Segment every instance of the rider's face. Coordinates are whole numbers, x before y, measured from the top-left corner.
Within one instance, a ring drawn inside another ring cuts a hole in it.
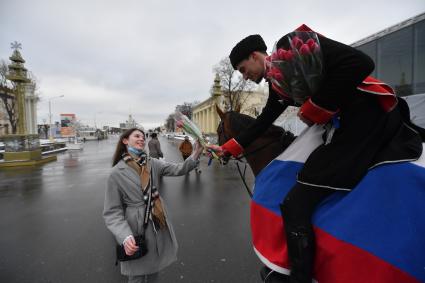
[[[245,59],[239,63],[237,67],[238,71],[242,74],[244,79],[246,80],[250,80],[258,84],[263,79],[265,70],[264,69],[264,63],[262,57],[258,53],[254,52],[246,59]]]

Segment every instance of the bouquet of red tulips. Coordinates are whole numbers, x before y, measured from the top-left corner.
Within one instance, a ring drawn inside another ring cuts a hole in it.
[[[301,31],[295,31],[284,36],[278,43],[279,47],[275,46],[271,56],[266,58],[267,71],[266,76],[271,81],[273,89],[285,99],[295,102],[296,105],[302,105],[310,96],[316,92],[322,79],[322,62],[323,62],[319,39],[315,32]]]
[[[194,139],[198,140],[200,144],[205,148],[208,144],[203,135],[201,131],[195,123],[190,120],[187,116],[183,114],[179,111],[176,111],[174,115],[175,122],[177,127],[182,129],[186,132],[184,133],[191,135]],[[218,156],[213,152],[211,153],[214,158],[218,159]]]

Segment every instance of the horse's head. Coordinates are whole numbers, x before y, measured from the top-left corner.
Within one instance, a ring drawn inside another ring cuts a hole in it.
[[[268,130],[245,149],[244,155],[249,163],[255,175],[272,160],[282,152],[292,142],[294,138],[293,134],[284,130],[280,127],[272,125]],[[221,146],[230,139],[235,137],[250,126],[251,124],[255,122],[255,119],[247,115],[232,111],[224,113],[217,105],[216,110],[220,118],[220,122],[217,129],[218,141]]]
[[[235,111],[230,111],[225,113],[216,105],[216,110],[220,118],[220,122],[217,129],[218,139],[219,145],[223,144],[232,138],[236,136],[248,126],[256,120],[249,116],[239,113]]]

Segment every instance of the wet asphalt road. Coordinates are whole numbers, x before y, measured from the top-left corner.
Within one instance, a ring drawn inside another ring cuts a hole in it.
[[[127,282],[126,277],[120,275],[120,269],[114,265],[114,241],[109,231],[105,228],[102,216],[104,191],[111,164],[112,155],[117,141],[117,137],[111,137],[107,140],[87,142],[83,151],[77,152],[66,152],[58,155],[58,161],[47,164],[41,167],[5,169],[0,169],[0,283],[30,283]],[[178,261],[161,272],[159,276],[160,282],[260,282],[258,271],[261,265],[252,249],[249,225],[249,197],[242,185],[234,164],[222,166],[215,162],[207,168],[207,160],[204,156],[201,160],[202,173],[198,175],[193,171],[187,176],[163,178],[162,195],[166,202],[179,244]],[[182,161],[177,149],[178,141],[160,138],[166,160],[176,162]],[[253,184],[252,175],[248,174],[248,184]]]

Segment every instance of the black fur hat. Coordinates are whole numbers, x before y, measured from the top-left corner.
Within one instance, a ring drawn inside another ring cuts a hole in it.
[[[266,52],[267,48],[267,47],[264,41],[260,35],[256,34],[255,35],[251,35],[243,39],[238,43],[235,45],[231,52],[229,56],[231,63],[234,69],[236,70],[237,65],[243,60],[247,58],[251,53],[255,51]]]

